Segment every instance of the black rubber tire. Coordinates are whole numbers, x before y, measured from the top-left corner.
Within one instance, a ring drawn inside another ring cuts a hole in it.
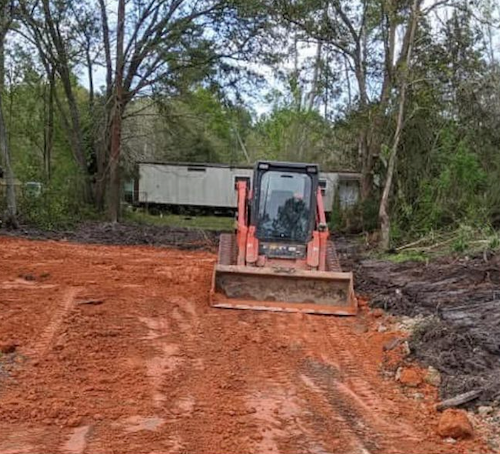
[[[334,242],[328,241],[327,246],[326,263],[327,269],[328,271],[337,272],[341,272],[342,270],[340,264],[340,263],[336,249],[333,243]]]
[[[218,264],[223,265],[232,265],[236,264],[236,238],[235,234],[224,233],[220,235],[219,246],[218,260]]]

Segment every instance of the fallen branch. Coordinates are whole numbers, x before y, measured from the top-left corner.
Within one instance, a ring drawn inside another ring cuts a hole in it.
[[[403,250],[409,248],[416,246],[421,243],[429,240],[429,238],[427,237],[423,237],[418,240],[396,248],[395,250],[398,252]]]
[[[439,411],[445,410],[445,409],[459,406],[471,401],[479,397],[483,390],[476,389],[456,396],[448,399],[441,402],[436,405],[436,409]]]
[[[446,240],[436,243],[425,248],[422,249],[427,250],[431,250],[444,245],[448,244],[453,241],[456,240],[457,237],[453,237]]]

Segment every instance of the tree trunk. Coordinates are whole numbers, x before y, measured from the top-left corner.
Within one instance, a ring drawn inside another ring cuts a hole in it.
[[[374,183],[374,168],[376,161],[379,157],[382,144],[383,143],[386,120],[386,112],[388,103],[388,99],[382,98],[377,106],[365,120],[365,127],[360,133],[360,145],[363,149],[362,157],[361,176],[361,184],[360,193],[362,202],[373,197]]]
[[[358,148],[361,161],[361,172],[360,191],[361,201],[365,201],[372,196],[373,186],[373,170],[374,162],[372,150],[368,139],[371,127],[368,109],[369,101],[367,87],[366,77],[363,60],[363,53],[361,49],[361,45],[359,42],[355,62],[355,75],[358,87],[360,108],[361,113],[366,117],[364,120],[364,126],[360,129],[358,139]]]
[[[358,144],[359,154],[361,158],[361,169],[360,192],[361,201],[364,202],[372,196],[373,186],[373,157],[370,150],[368,140],[368,127],[363,127],[360,131],[358,139]],[[367,125],[369,120],[367,119]]]
[[[83,194],[85,202],[92,203],[93,199],[87,159],[83,142],[80,115],[78,104],[71,85],[71,79],[70,75],[65,69],[61,68],[59,72],[68,103],[71,128],[70,133],[70,141],[74,156],[80,169],[80,172],[83,179]]]
[[[55,79],[54,69],[51,69],[48,75],[49,81],[49,90],[47,104],[47,116],[45,128],[44,141],[44,167],[47,180],[51,180],[51,163],[54,139],[54,101]]]
[[[123,91],[123,73],[124,67],[123,63],[125,20],[125,0],[119,0],[118,7],[117,34],[116,57],[115,80],[115,101],[112,116],[110,139],[109,185],[108,194],[108,213],[111,222],[117,222],[120,217],[120,203],[121,199],[120,168],[121,143],[122,127],[122,119],[124,106]]]
[[[116,98],[116,106],[114,110],[111,128],[110,157],[109,164],[109,177],[108,200],[108,208],[109,220],[112,222],[117,222],[120,217],[120,202],[121,198],[120,169],[121,140],[122,126],[122,111],[119,102],[119,95],[120,89],[117,89]]]
[[[0,149],[5,167],[6,195],[6,200],[7,204],[3,219],[4,223],[7,227],[18,228],[17,213],[17,204],[15,188],[15,179],[11,163],[11,155],[7,137],[7,133],[3,111],[3,104],[2,100],[3,94],[3,90],[0,89]]]
[[[412,13],[408,27],[410,27],[409,32],[409,40],[403,67],[401,73],[400,86],[401,84],[396,128],[388,164],[387,173],[379,209],[379,218],[381,234],[380,247],[383,250],[389,250],[391,237],[390,239],[391,218],[389,212],[389,205],[394,177],[396,158],[404,121],[404,113],[409,74],[411,61],[411,57],[415,34],[418,23],[419,9],[421,0],[414,0],[412,6]]]
[[[111,114],[105,106],[102,121],[97,133],[100,139],[94,141],[95,145],[97,173],[95,183],[95,202],[96,208],[100,211],[104,211],[106,204],[106,188],[108,181],[108,166],[110,146],[109,134],[110,126],[109,128]]]
[[[5,80],[5,37],[10,24],[9,12],[8,11],[9,2],[1,0],[0,5],[0,153],[5,167],[6,197],[6,208],[3,217],[3,221],[6,226],[12,228],[18,228],[17,211],[17,204],[15,188],[15,178],[11,161],[11,153],[9,145],[6,125],[3,110],[3,99]]]
[[[390,7],[388,11],[383,11],[386,20],[385,25],[386,27],[384,37],[384,69],[383,82],[377,107],[371,112],[365,120],[366,130],[361,132],[360,142],[362,141],[363,152],[362,157],[361,186],[360,190],[361,200],[364,201],[372,197],[374,181],[374,166],[379,156],[381,147],[384,139],[384,133],[386,114],[390,98],[390,94],[394,84],[393,80],[396,30],[398,23],[398,19],[393,10],[397,4],[389,2],[386,6]],[[364,40],[364,55],[366,58],[366,43]],[[358,81],[360,80],[366,85],[366,80],[358,77]],[[365,90],[364,96],[367,97]]]
[[[314,66],[312,79],[311,84],[311,89],[307,97],[306,108],[308,111],[312,111],[314,107],[315,102],[319,92],[319,78],[321,69],[320,68],[322,60],[322,42],[318,41],[316,45],[316,49],[315,62]]]
[[[76,98],[73,88],[68,56],[66,47],[67,45],[63,40],[59,32],[55,23],[51,12],[49,0],[43,0],[42,4],[44,12],[45,25],[57,55],[57,57],[53,63],[55,68],[59,74],[68,103],[70,122],[70,141],[73,154],[80,169],[81,176],[83,179],[83,195],[84,199],[87,203],[91,203],[93,199],[91,182],[89,176],[89,172],[86,154],[83,139],[80,115]],[[43,47],[38,42],[39,48]]]
[[[114,107],[115,100],[113,96],[113,75],[110,36],[106,0],[99,0],[100,15],[101,21],[101,29],[105,59],[106,75],[106,83],[105,100],[103,108],[103,117],[100,121],[101,128],[95,130],[99,140],[95,140],[96,146],[96,153],[97,175],[95,185],[95,199],[96,207],[101,211],[105,210],[109,173],[109,169],[108,165],[110,154],[111,143],[110,138],[110,132],[112,128]]]

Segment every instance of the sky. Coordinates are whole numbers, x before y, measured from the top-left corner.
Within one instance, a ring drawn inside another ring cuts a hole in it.
[[[242,93],[241,96],[243,100],[254,112],[258,117],[270,113],[273,106],[268,100],[268,94],[272,92],[278,92],[287,93],[287,88],[277,75],[276,70],[269,66],[257,63],[245,63],[246,67],[252,71],[262,76],[267,82],[265,86],[253,91],[251,95],[247,93]],[[307,60],[314,57],[316,50],[316,44],[301,43],[298,47],[299,48],[298,57],[299,68],[302,67]],[[434,23],[436,28],[446,21],[450,16],[452,12],[452,8],[448,6],[435,9],[431,14],[431,23]],[[97,88],[105,85],[105,68],[97,65],[94,74],[94,83]],[[493,51],[496,58],[500,58],[500,34],[499,29],[495,29],[493,35]],[[294,62],[292,58],[282,63],[280,70],[289,73],[293,70]],[[88,78],[85,70],[82,70],[79,75],[80,82],[88,88],[89,84]],[[496,21],[500,20],[500,8],[498,4],[493,16]],[[437,0],[425,0],[423,6],[424,9],[434,4]],[[302,71],[302,75],[306,78],[311,76]],[[351,79],[351,86],[355,87],[354,79]],[[112,9],[114,0],[109,3]],[[292,42],[292,37],[290,37],[290,45]],[[493,2],[496,0],[489,0]]]

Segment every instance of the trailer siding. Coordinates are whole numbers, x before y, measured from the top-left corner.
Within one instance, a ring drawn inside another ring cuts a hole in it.
[[[253,168],[247,167],[236,167],[196,164],[181,164],[139,163],[138,168],[139,179],[136,183],[135,201],[141,204],[157,204],[187,206],[223,208],[236,208],[237,204],[235,188],[235,181],[242,178],[252,180]],[[338,188],[342,206],[352,205],[357,199],[356,174],[352,174],[346,187],[340,173],[332,172],[322,172],[319,179],[326,182],[324,194],[325,210],[330,213],[333,205],[336,189]]]

